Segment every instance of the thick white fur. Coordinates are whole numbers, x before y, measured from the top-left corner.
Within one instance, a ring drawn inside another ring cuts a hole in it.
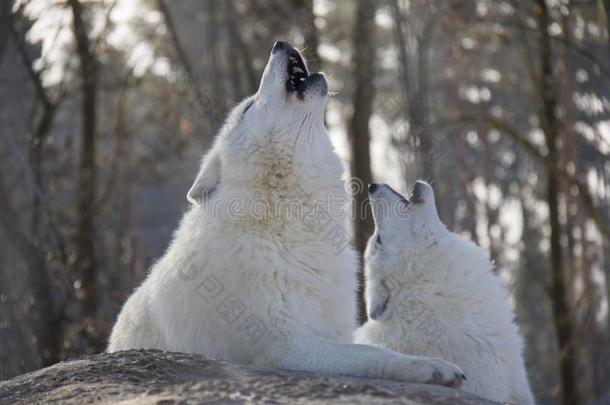
[[[320,224],[310,217],[303,218],[319,200],[344,199],[339,208],[345,210],[347,197],[342,179],[342,166],[330,143],[323,122],[328,87],[323,76],[318,76],[301,99],[285,91],[287,54],[281,50],[272,53],[257,94],[238,105],[230,115],[209,153],[204,158],[196,180],[188,194],[193,206],[184,216],[165,255],[154,265],[148,277],[124,305],[111,334],[108,351],[136,348],[150,348],[204,354],[240,363],[307,371],[459,385],[461,369],[443,360],[408,356],[377,347],[351,343],[355,322],[355,272],[358,265],[354,251],[335,237],[347,230],[347,215],[321,215]],[[297,210],[273,210],[285,199],[297,202]],[[227,316],[227,303],[238,309]],[[272,212],[261,213],[263,205]]]
[[[371,319],[355,333],[355,342],[377,345],[411,355],[439,356],[460,365],[468,377],[462,389],[489,399],[504,403],[533,404],[534,400],[529,385],[522,355],[522,342],[505,289],[499,278],[492,273],[492,264],[482,249],[471,242],[447,230],[438,217],[432,189],[425,182],[417,182],[411,202],[383,184],[370,194],[377,230],[368,243],[366,254],[366,296]]]

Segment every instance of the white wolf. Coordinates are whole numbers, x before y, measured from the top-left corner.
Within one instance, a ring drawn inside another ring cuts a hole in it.
[[[368,244],[365,255],[367,310],[370,320],[355,332],[355,342],[377,345],[411,355],[439,356],[460,365],[467,374],[463,389],[489,399],[505,403],[534,404],[522,356],[522,339],[515,323],[507,294],[500,281],[491,271],[493,266],[482,249],[471,242],[447,230],[438,215],[433,190],[427,183],[419,181],[415,184],[410,201],[386,185],[369,185],[369,192],[376,229]]]
[[[357,264],[355,253],[347,244],[347,216],[325,210],[318,202],[333,197],[345,210],[347,197],[341,176],[342,166],[328,138],[323,118],[328,92],[326,79],[321,73],[309,74],[300,54],[288,44],[279,41],[273,48],[257,93],[233,109],[210,151],[203,159],[198,175],[187,197],[194,205],[184,216],[165,255],[153,267],[151,273],[125,304],[112,331],[108,351],[115,351],[133,348],[149,348],[205,354],[240,363],[324,373],[377,377],[407,381],[459,385],[464,375],[457,366],[439,359],[408,356],[377,347],[351,343],[355,322],[355,275]]]

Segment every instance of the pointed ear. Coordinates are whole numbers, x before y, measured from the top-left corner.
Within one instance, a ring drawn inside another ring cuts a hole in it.
[[[221,175],[221,162],[217,152],[213,148],[209,153],[204,156],[197,176],[193,184],[187,194],[187,199],[190,203],[195,204],[201,203],[203,199],[211,194],[220,181]]]

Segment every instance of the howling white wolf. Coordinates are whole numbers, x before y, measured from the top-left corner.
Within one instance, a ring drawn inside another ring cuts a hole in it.
[[[376,229],[368,244],[365,256],[367,310],[370,320],[356,331],[355,342],[377,345],[411,355],[439,356],[459,364],[468,376],[462,389],[498,402],[525,405],[534,403],[522,357],[522,339],[515,323],[507,294],[498,277],[492,273],[493,266],[483,250],[471,242],[447,230],[437,214],[433,190],[427,183],[419,181],[415,184],[411,200],[405,198],[386,185],[369,185],[369,192]]]
[[[327,83],[323,73],[310,74],[300,54],[287,43],[277,42],[273,48],[257,93],[239,104],[230,114],[210,151],[204,157],[198,175],[188,194],[192,207],[184,216],[165,255],[154,265],[148,277],[124,305],[110,337],[109,352],[139,347],[204,354],[240,363],[324,373],[377,377],[417,382],[459,385],[463,379],[463,372],[454,365],[439,359],[408,356],[372,346],[351,344],[355,323],[355,275],[357,264],[355,253],[348,245],[347,196],[342,179],[342,166],[328,138],[323,119],[328,92]],[[324,208],[331,197],[340,207]]]

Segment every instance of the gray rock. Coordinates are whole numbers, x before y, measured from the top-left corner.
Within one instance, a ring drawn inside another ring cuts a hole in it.
[[[130,404],[148,403],[167,404],[179,403],[183,404],[242,403],[300,404],[304,403],[361,404],[399,403],[408,404],[494,404],[462,391],[433,385],[409,384],[386,380],[317,375],[309,373],[257,368],[234,364],[202,356],[158,351],[133,350],[124,352],[86,356],[0,382],[0,403],[19,403],[28,404],[40,402]]]

